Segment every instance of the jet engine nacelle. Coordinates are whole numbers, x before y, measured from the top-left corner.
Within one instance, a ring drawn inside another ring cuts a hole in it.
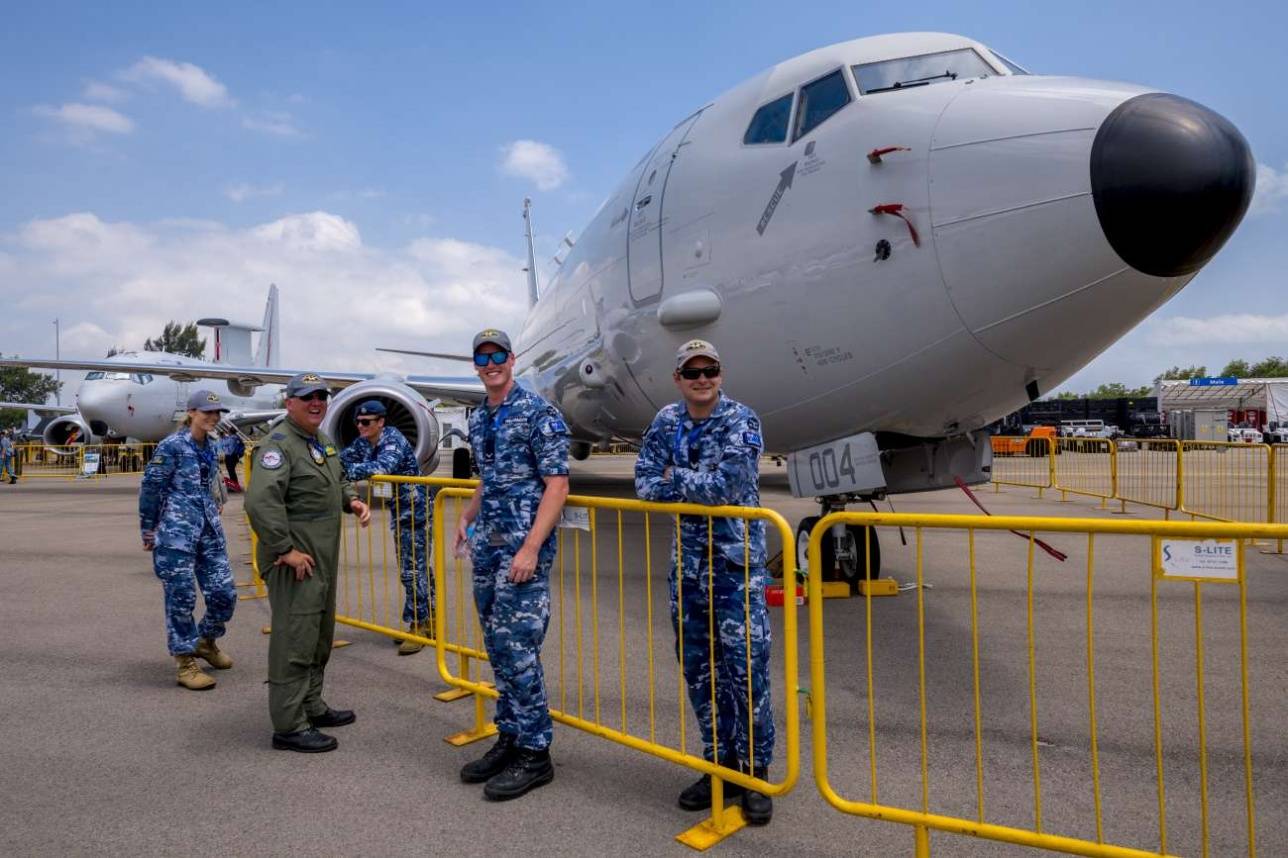
[[[254,396],[260,384],[254,384],[238,379],[229,379],[226,383],[228,389],[231,394],[235,396],[248,398]]]
[[[90,444],[99,443],[100,439],[93,433],[88,423],[78,414],[71,414],[58,417],[47,424],[43,432],[43,442],[49,446],[66,446],[75,429],[77,444]]]
[[[380,401],[387,408],[386,424],[400,431],[412,446],[423,474],[431,473],[437,466],[439,455],[440,427],[426,400],[419,394],[401,382],[393,379],[373,379],[344,388],[332,399],[321,430],[343,448],[359,436],[354,421],[357,407],[363,402],[374,399]]]

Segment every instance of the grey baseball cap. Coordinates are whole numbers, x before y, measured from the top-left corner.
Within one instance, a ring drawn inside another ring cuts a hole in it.
[[[702,356],[709,358],[714,361],[719,362],[720,360],[718,352],[710,342],[698,339],[694,339],[683,344],[676,353],[676,370],[681,369],[687,361],[695,357]]]
[[[513,351],[509,337],[504,331],[489,328],[481,331],[474,337],[473,341],[472,352],[477,352],[481,345],[488,343],[494,344],[508,352]]]
[[[229,412],[228,407],[224,405],[217,394],[207,389],[199,389],[190,394],[187,401],[187,410],[197,410],[203,412]]]
[[[329,393],[329,387],[318,373],[306,372],[295,375],[287,384],[284,393],[287,398],[299,397],[319,391],[325,391]]]

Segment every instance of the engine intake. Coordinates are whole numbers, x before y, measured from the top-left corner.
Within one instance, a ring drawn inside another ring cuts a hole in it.
[[[426,400],[422,396],[400,381],[389,379],[371,379],[345,388],[332,398],[327,414],[320,429],[343,448],[359,436],[354,420],[357,408],[361,403],[374,399],[381,402],[386,408],[386,425],[399,430],[412,446],[423,474],[432,473],[438,465],[439,455],[440,427]]]
[[[49,446],[66,446],[75,430],[77,439],[69,443],[82,444],[91,444],[100,442],[84,419],[78,414],[71,414],[58,417],[47,424],[42,434],[44,443]]]

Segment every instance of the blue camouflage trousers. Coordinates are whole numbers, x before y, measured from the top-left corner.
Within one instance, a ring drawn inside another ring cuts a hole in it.
[[[405,598],[402,619],[410,628],[413,624],[431,625],[431,607],[433,599],[433,583],[428,574],[428,526],[426,520],[416,523],[411,515],[390,518],[390,528],[394,533],[397,541],[400,566],[400,577],[405,593]]]
[[[730,761],[734,756],[743,767],[750,762],[757,768],[767,768],[772,758],[775,734],[771,705],[769,666],[771,632],[763,593],[769,575],[763,566],[744,567],[716,554],[709,570],[706,547],[684,545],[683,576],[677,576],[673,565],[669,580],[671,617],[690,702],[701,730],[705,760]],[[681,604],[683,629],[680,634]],[[713,675],[715,708],[713,712]]]
[[[549,621],[550,609],[549,576],[554,552],[542,550],[533,578],[521,585],[507,580],[514,549],[483,544],[475,547],[473,557],[473,583],[476,608],[499,695],[494,718],[498,730],[516,737],[517,746],[532,750],[545,750],[552,741],[552,724],[540,654]]]
[[[184,655],[193,653],[200,638],[219,638],[225,634],[225,625],[233,615],[237,599],[235,587],[225,549],[207,528],[198,541],[194,552],[158,546],[153,551],[154,572],[163,584],[166,615],[166,629],[168,650],[171,655]],[[196,591],[199,586],[207,609],[199,624],[194,623],[193,612],[196,605]]]

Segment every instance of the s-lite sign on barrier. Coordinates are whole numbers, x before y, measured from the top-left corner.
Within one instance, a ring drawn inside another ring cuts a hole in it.
[[[1181,441],[1182,500],[1181,511],[1192,516],[1223,521],[1267,521],[1274,503],[1271,493],[1274,483],[1271,473],[1271,449],[1268,445],[1209,441]]]
[[[821,519],[810,534],[809,622],[815,779],[824,799],[845,813],[911,826],[915,855],[929,856],[931,830],[1086,856],[1257,855],[1245,540],[1288,536],[1288,527],[1252,524],[855,513],[835,513]],[[850,607],[821,599],[820,542],[834,524],[911,529],[916,602],[900,604],[867,598]],[[1096,557],[1138,560],[1139,576],[1096,575]],[[1264,763],[1259,789],[1273,792],[1272,806],[1283,807],[1288,788]],[[1039,550],[1039,534],[1071,554],[1068,566],[1058,565]],[[1274,629],[1275,610],[1265,605],[1256,614]],[[1283,822],[1273,814],[1271,824],[1283,844]],[[867,764],[850,749],[867,744]],[[935,589],[926,593],[927,569],[933,570]],[[858,673],[848,661],[856,656],[867,664]],[[1272,746],[1262,757],[1270,763],[1280,752]],[[1024,633],[1013,631],[1016,617],[1023,617]],[[1098,648],[1096,632],[1114,642]],[[830,700],[842,700],[846,707],[829,711]],[[1264,705],[1270,692],[1255,688]]]
[[[774,710],[784,720],[773,747],[781,777],[775,782],[704,758],[701,735],[695,737],[673,629],[656,630],[668,611],[668,573],[672,559],[684,550],[677,530],[681,519],[699,518],[711,532],[719,518],[763,521],[782,548],[784,580],[795,580],[793,531],[777,512],[757,508],[663,503],[574,495],[568,497],[558,534],[559,550],[550,573],[550,621],[543,656],[551,716],[556,721],[712,777],[712,816],[676,838],[696,849],[706,849],[745,824],[739,808],[724,808],[723,785],[727,781],[777,797],[793,788],[799,770],[796,603],[785,599],[780,630],[782,669],[780,680],[770,682]],[[481,697],[496,697],[495,688],[471,672],[487,659],[472,596],[472,574],[465,559],[448,556],[448,542],[470,490],[449,488],[437,492],[433,513],[438,664],[443,681],[476,697],[476,724],[463,738],[479,738],[489,732],[482,720]],[[750,587],[764,585],[747,568],[751,548],[744,540],[744,560],[740,570],[742,611],[726,603],[743,620],[737,636],[709,610],[700,616],[686,616],[684,588],[694,584],[710,593],[716,584],[716,555],[706,550],[696,579],[681,577],[677,587],[679,640],[707,639],[700,654],[711,676],[734,674],[747,688],[727,703],[735,708],[752,760],[768,741],[766,721],[757,726],[751,664],[769,664],[769,641],[752,639]],[[721,747],[717,737],[713,757],[725,761],[734,749]],[[449,664],[448,655],[455,651],[460,663],[456,673]],[[642,552],[626,550],[628,530],[632,545],[642,545]],[[711,683],[713,721],[718,702]]]
[[[1044,437],[1020,437],[998,436],[991,439],[993,450],[992,481],[996,486],[1007,485],[1022,487],[1037,488],[1039,498],[1045,489],[1053,485],[1054,472],[1052,439]]]
[[[1104,509],[1109,499],[1115,497],[1117,487],[1116,478],[1116,445],[1114,441],[1102,438],[1065,437],[1057,439],[1055,449],[1053,487],[1060,491],[1063,499],[1070,493],[1099,498]]]

